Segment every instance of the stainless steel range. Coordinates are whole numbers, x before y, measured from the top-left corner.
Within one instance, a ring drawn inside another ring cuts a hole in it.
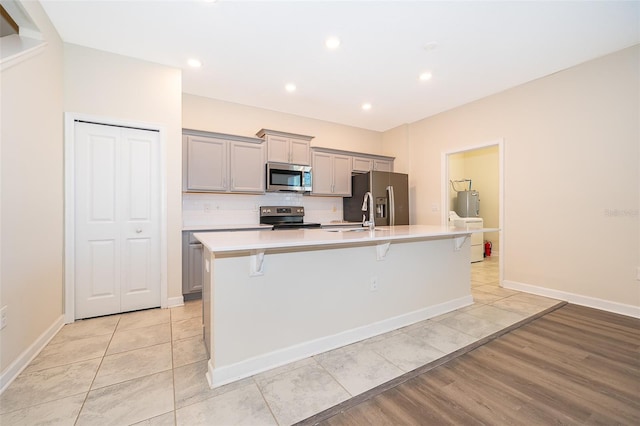
[[[273,225],[273,230],[299,229],[302,228],[318,228],[322,225],[318,223],[312,223],[304,222],[304,207],[300,206],[260,206],[260,224],[264,224]]]

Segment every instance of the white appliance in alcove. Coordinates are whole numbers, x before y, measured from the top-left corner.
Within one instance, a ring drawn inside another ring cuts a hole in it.
[[[484,260],[484,234],[481,232],[471,234],[471,262],[478,262]],[[477,217],[468,217],[464,218],[457,216],[456,212],[451,212],[450,219],[452,221],[454,226],[469,229],[479,229],[483,228],[483,218]]]

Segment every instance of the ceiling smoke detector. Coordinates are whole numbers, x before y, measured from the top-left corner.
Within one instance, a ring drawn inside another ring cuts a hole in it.
[[[428,52],[431,51],[436,50],[438,47],[438,43],[436,42],[429,42],[424,45],[423,44],[423,49]]]

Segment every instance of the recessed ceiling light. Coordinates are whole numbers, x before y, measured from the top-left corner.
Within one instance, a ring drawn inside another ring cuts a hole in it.
[[[191,60],[190,58],[187,62],[190,67],[197,68],[201,67],[202,65],[201,61],[197,59],[193,58]]]
[[[362,105],[362,109],[366,111],[370,110],[372,108],[372,104],[370,103],[363,103]]]
[[[285,90],[288,92],[294,92],[296,89],[296,85],[292,83],[289,83],[285,85]]]
[[[432,77],[432,73],[428,71],[426,72],[424,72],[419,75],[419,80],[423,81],[427,81],[431,79]]]
[[[335,37],[330,37],[325,41],[325,45],[328,49],[333,50],[337,49],[340,45],[341,43],[339,38]]]

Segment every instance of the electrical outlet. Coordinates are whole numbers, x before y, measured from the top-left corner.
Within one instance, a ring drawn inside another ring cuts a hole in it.
[[[0,310],[0,329],[4,329],[6,327],[7,323],[7,306],[3,306]]]
[[[637,274],[636,278],[639,282],[640,280],[640,266],[638,267],[637,268]]]
[[[373,292],[377,291],[378,289],[378,282],[377,277],[372,277],[370,281],[370,291]]]

